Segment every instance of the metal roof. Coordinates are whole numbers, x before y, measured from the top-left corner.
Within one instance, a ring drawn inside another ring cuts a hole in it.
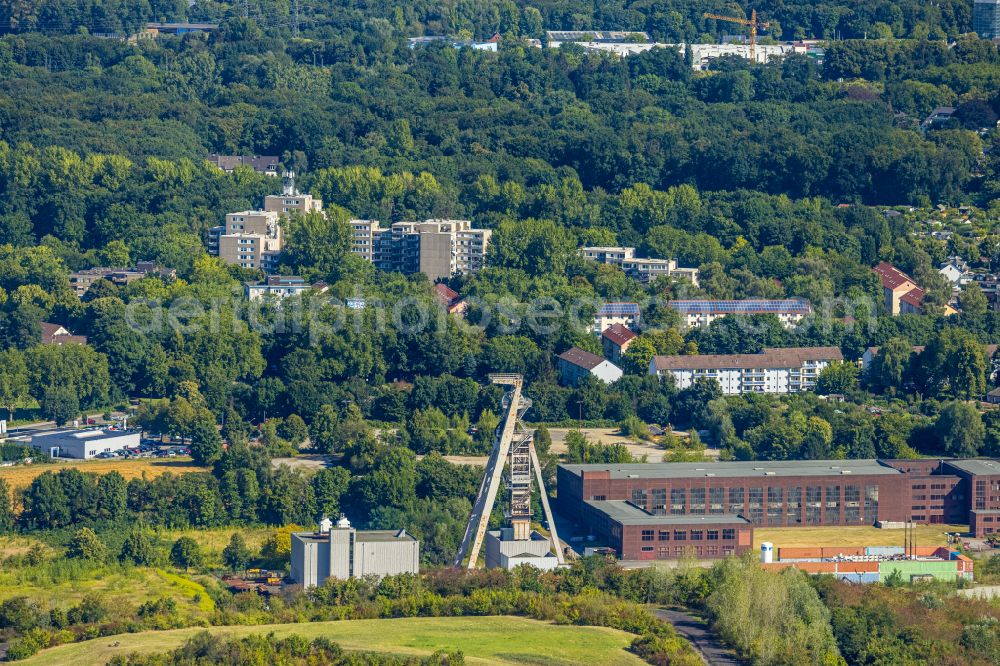
[[[736,523],[750,524],[745,518],[734,514],[680,515],[654,515],[624,500],[591,501],[585,503],[591,507],[603,513],[611,519],[623,525],[663,525],[690,526],[695,527],[699,525],[724,525]]]
[[[854,460],[765,461],[730,461],[710,463],[645,463],[623,464],[565,464],[559,466],[578,477],[583,472],[609,471],[611,479],[654,479],[721,478],[732,478],[747,477],[756,478],[806,476],[821,477],[839,477],[855,475],[899,475],[903,473],[874,459]]]
[[[974,475],[993,476],[1000,476],[1000,461],[992,459],[951,459],[944,461],[950,466]]]

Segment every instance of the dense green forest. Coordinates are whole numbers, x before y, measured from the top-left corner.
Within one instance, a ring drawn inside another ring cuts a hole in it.
[[[657,41],[715,41],[734,27],[701,18],[704,12],[749,13],[749,8],[713,3],[466,0],[454,3],[240,2],[13,0],[0,7],[0,405],[15,422],[41,417],[63,424],[82,414],[135,406],[134,424],[182,440],[205,471],[134,479],[70,469],[43,473],[17,490],[0,481],[0,534],[43,540],[56,558],[34,548],[2,562],[20,583],[48,585],[165,564],[200,570],[195,546],[178,538],[168,556],[151,531],[312,525],[319,513],[347,513],[359,527],[405,528],[420,539],[424,565],[444,565],[454,557],[481,473],[442,456],[488,452],[504,396],[486,377],[495,371],[525,374],[534,422],[619,424],[623,432],[643,433],[648,422],[693,432],[686,450],[669,434],[667,459],[702,459],[701,440],[740,460],[1000,455],[1000,411],[981,412],[973,405],[996,381],[984,344],[1000,342],[1000,319],[977,286],[961,291],[958,316],[943,316],[952,291],[936,269],[956,253],[981,270],[1000,270],[1000,134],[1000,50],[971,34],[970,3],[765,3],[753,6],[770,24],[762,39],[826,39],[823,62],[799,55],[761,65],[727,57],[696,73],[678,51],[658,48],[623,60],[570,45],[557,50],[530,46],[546,29],[644,29]],[[434,614],[511,614],[624,628],[640,636],[632,650],[656,664],[692,657],[670,629],[634,604],[653,602],[699,608],[724,638],[755,663],[988,663],[997,654],[996,612],[984,602],[963,606],[941,588],[878,588],[877,594],[728,560],[709,570],[625,572],[594,557],[560,573],[437,573],[422,579],[338,583],[266,606],[255,596],[213,591],[217,624]],[[244,303],[241,284],[264,276],[207,256],[207,231],[232,211],[258,207],[281,183],[244,167],[227,174],[204,161],[212,153],[274,155],[298,174],[298,187],[324,199],[327,213],[288,218],[280,272],[326,282],[330,290],[258,307]],[[382,220],[463,217],[494,231],[485,269],[447,282],[471,304],[466,318],[446,315],[425,276],[382,273],[349,253],[352,216]],[[758,352],[765,347],[838,346],[847,361],[824,370],[815,394],[723,396],[717,384],[702,381],[682,390],[645,373],[653,354]],[[166,600],[117,610],[91,598],[67,610],[17,596],[0,604],[0,636],[15,638],[22,657],[58,641],[185,624]],[[613,384],[560,385],[554,357],[572,346],[601,351],[589,327],[599,302],[638,301],[646,327],[622,360],[625,376]],[[807,297],[816,313],[792,330],[769,314],[683,331],[669,299],[774,297]],[[620,244],[700,270],[699,285],[661,280],[646,284],[578,256],[582,244]],[[925,313],[889,317],[872,265],[889,260],[928,289]],[[80,298],[69,285],[72,270],[152,261],[177,270],[176,280],[154,274],[123,287],[101,280]],[[129,42],[119,38],[155,20],[218,21],[217,32]],[[486,37],[502,34],[497,54],[436,44],[410,50],[405,38],[428,34]],[[629,451],[568,433],[566,460],[625,462]],[[223,555],[227,568],[286,564],[272,541],[258,554],[235,538]],[[273,463],[303,449],[332,456],[332,467],[308,473]],[[41,345],[42,322],[56,322],[88,338],[88,345]],[[558,461],[543,426],[535,438],[549,480]],[[932,128],[920,124],[933,108],[955,106],[954,118]],[[0,459],[17,461],[34,454],[22,445],[4,444]],[[872,345],[882,351],[863,375],[854,362]],[[254,651],[255,646],[204,642],[204,650]],[[199,648],[188,646],[156,662],[191,660]],[[278,646],[323,653],[335,645]],[[365,298],[364,310],[345,307],[351,297]],[[949,224],[948,238],[926,233]]]

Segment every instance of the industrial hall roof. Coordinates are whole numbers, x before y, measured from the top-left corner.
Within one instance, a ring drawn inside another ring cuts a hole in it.
[[[1000,461],[991,459],[949,459],[944,461],[950,466],[971,474],[986,476],[1000,476]]]
[[[901,475],[900,471],[874,459],[853,460],[764,461],[732,461],[709,463],[646,463],[624,464],[578,464],[560,465],[560,467],[579,477],[582,472],[592,472],[609,471],[611,479],[674,479],[711,477],[726,478],[755,477],[836,476],[859,475]]]
[[[756,354],[702,355],[688,355],[654,356],[653,361],[656,370],[730,369],[778,368],[801,367],[806,361],[840,361],[844,358],[838,347],[801,347],[799,348],[767,348]]]
[[[603,501],[586,501],[587,505],[603,513],[611,519],[623,525],[682,525],[686,526],[707,525],[719,525],[739,523],[750,524],[745,518],[734,514],[684,515],[658,515],[652,514],[624,500],[607,500]]]

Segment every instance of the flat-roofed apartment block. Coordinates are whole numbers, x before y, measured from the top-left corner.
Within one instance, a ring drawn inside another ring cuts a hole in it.
[[[731,315],[742,316],[765,314],[774,314],[787,329],[799,323],[813,311],[808,300],[801,298],[791,298],[789,299],[753,299],[731,300],[673,300],[667,305],[679,313],[686,327],[691,328],[709,325],[717,319]]]
[[[456,274],[474,273],[484,265],[487,248],[491,234],[490,230],[473,228],[470,221],[430,219],[422,222],[402,221],[394,223],[389,228],[382,228],[376,220],[351,220],[352,236],[351,252],[373,263],[381,270],[409,274],[422,272],[432,281],[448,278]]]
[[[248,268],[254,268],[270,271],[276,267],[283,243],[282,230],[277,212],[261,210],[250,210],[226,214],[225,226],[214,228],[210,234],[209,249],[216,248],[215,253],[225,262]]]
[[[323,201],[308,194],[299,193],[295,187],[294,180],[294,172],[287,171],[283,175],[283,192],[278,195],[267,195],[264,199],[264,210],[286,215],[296,212],[303,214],[310,212],[323,212]]]
[[[821,371],[832,363],[844,359],[838,347],[806,347],[802,348],[767,348],[758,354],[654,356],[650,362],[649,373],[660,377],[671,375],[679,389],[687,388],[699,379],[711,379],[718,382],[724,395],[733,395],[753,392],[783,394],[812,390]]]
[[[672,259],[644,258],[636,258],[634,247],[604,246],[590,246],[581,248],[580,252],[583,257],[600,263],[619,266],[626,274],[642,282],[646,283],[659,277],[669,277],[689,280],[694,286],[698,286],[698,268],[691,268],[679,267],[676,260]]]

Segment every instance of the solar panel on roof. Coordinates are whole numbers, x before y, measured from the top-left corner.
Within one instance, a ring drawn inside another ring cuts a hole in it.
[[[600,307],[598,314],[601,315],[637,315],[639,311],[638,305],[634,303],[606,303]]]
[[[790,312],[805,313],[810,310],[809,302],[795,299],[778,300],[746,299],[735,301],[675,301],[670,303],[671,307],[684,314],[700,313],[705,314],[744,314],[778,312]]]

